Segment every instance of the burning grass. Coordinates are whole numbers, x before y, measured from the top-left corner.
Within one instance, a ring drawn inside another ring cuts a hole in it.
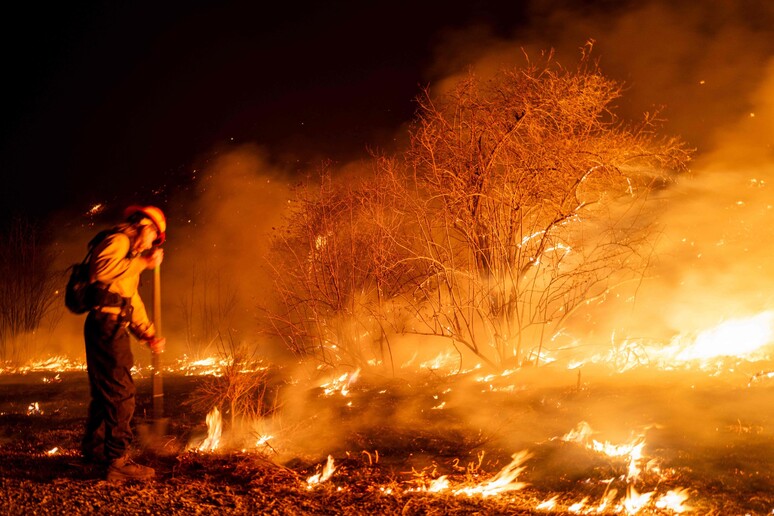
[[[226,416],[219,421],[222,434],[216,442],[208,431],[215,425],[216,411],[195,410],[185,403],[210,380],[202,376],[166,375],[165,384],[170,423],[162,446],[142,451],[142,461],[157,468],[158,479],[147,484],[110,485],[101,480],[101,473],[79,466],[77,449],[89,394],[84,372],[59,372],[59,382],[45,382],[51,371],[0,376],[0,470],[1,504],[13,514],[82,512],[123,513],[192,513],[212,511],[225,514],[268,513],[291,514],[472,514],[770,514],[774,507],[774,473],[770,466],[774,453],[770,405],[774,384],[764,376],[750,382],[751,375],[709,376],[701,372],[650,370],[614,375],[587,367],[580,383],[575,372],[544,367],[494,375],[477,371],[447,376],[429,372],[406,379],[383,379],[367,372],[319,381],[312,387],[290,382],[280,385],[285,403],[279,413],[234,426]],[[137,421],[141,427],[150,411],[150,380],[140,377]],[[770,364],[746,364],[750,371],[771,370]]]

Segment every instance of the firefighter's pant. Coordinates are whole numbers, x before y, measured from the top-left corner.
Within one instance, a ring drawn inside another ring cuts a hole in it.
[[[84,328],[87,366],[91,397],[82,449],[85,458],[93,460],[104,460],[111,461],[125,455],[133,437],[130,425],[135,407],[135,388],[131,375],[133,360],[129,333],[124,324],[114,315],[93,311],[88,314]]]

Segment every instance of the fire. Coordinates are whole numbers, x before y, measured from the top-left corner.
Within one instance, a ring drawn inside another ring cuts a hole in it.
[[[358,379],[361,369],[359,368],[351,373],[346,373],[338,377],[327,383],[325,383],[320,386],[324,391],[324,395],[329,396],[336,392],[340,392],[342,396],[348,396],[350,387]]]
[[[52,456],[55,455],[59,452],[59,448],[58,447],[54,447],[46,452],[46,455]]]
[[[334,465],[334,460],[332,456],[328,455],[327,461],[321,472],[311,476],[307,480],[307,484],[310,489],[313,485],[319,484],[328,480],[332,476],[336,469]]]
[[[536,506],[536,510],[547,511],[552,511],[556,506],[556,500],[558,499],[558,495],[556,495],[551,498],[542,502]]]
[[[613,444],[608,441],[602,442],[593,439],[589,439],[593,432],[589,424],[582,420],[575,428],[562,437],[562,441],[583,444],[586,448],[613,458],[623,458],[628,460],[628,471],[626,479],[628,481],[636,479],[639,475],[641,470],[639,466],[643,459],[642,451],[645,444],[645,439],[643,435],[639,435],[632,442],[623,444]]]
[[[478,363],[469,369],[461,369],[460,354],[450,351],[440,353],[432,359],[424,361],[416,365],[415,362],[419,358],[419,354],[415,353],[410,359],[401,365],[401,369],[409,369],[418,368],[418,370],[429,370],[445,376],[451,376],[457,374],[464,374],[483,368],[482,364]]]
[[[274,436],[270,435],[263,435],[259,436],[256,442],[255,447],[260,447],[266,444],[270,440],[274,438]]]
[[[518,476],[526,469],[523,465],[532,455],[524,450],[512,455],[512,461],[500,471],[491,479],[473,487],[464,487],[454,491],[454,494],[465,494],[469,496],[479,494],[484,497],[492,496],[506,492],[523,489],[528,484],[517,481]]]
[[[607,510],[608,506],[613,507],[616,497],[618,493],[617,489],[614,488],[607,491],[602,500],[598,505],[596,509],[597,513],[603,513]]]
[[[650,492],[641,494],[632,486],[628,486],[626,499],[624,501],[624,508],[627,514],[637,514],[641,509],[647,505],[654,493],[655,492]]]
[[[573,504],[568,507],[568,511],[574,513],[580,513],[584,508],[588,499],[588,497],[584,497],[581,501]]]
[[[447,475],[443,475],[431,481],[428,485],[415,489],[408,490],[435,493],[444,492],[451,489],[452,494],[472,496],[479,495],[486,497],[493,496],[512,491],[520,490],[529,485],[523,482],[518,482],[517,477],[526,469],[523,465],[532,455],[525,450],[512,455],[512,461],[490,479],[484,481],[472,486],[464,486],[452,489],[450,480]]]
[[[216,357],[208,357],[190,362],[186,361],[184,356],[184,360],[179,365],[179,370],[184,371],[186,376],[200,375],[203,376],[222,376],[222,369],[226,364],[221,360]]]
[[[432,481],[427,488],[427,492],[441,492],[446,490],[450,487],[450,483],[447,475],[443,475],[438,478]]]
[[[450,352],[440,353],[434,358],[428,361],[426,361],[420,364],[420,369],[439,370],[446,370],[444,369],[454,370],[458,369],[459,361],[459,356]]]
[[[639,493],[632,484],[637,481],[641,471],[641,465],[644,461],[643,450],[645,443],[645,437],[641,434],[634,438],[630,443],[620,444],[612,444],[608,441],[602,442],[590,438],[594,432],[588,423],[581,421],[576,427],[561,438],[564,442],[572,442],[582,444],[588,449],[615,458],[621,458],[628,461],[628,470],[626,478],[627,487],[626,496],[623,500],[621,505],[616,508],[617,512],[624,511],[628,514],[636,514],[655,499],[655,506],[660,509],[668,509],[678,514],[691,510],[683,504],[688,498],[687,490],[680,488],[670,491],[659,497],[655,497],[656,491]],[[606,510],[608,506],[612,507],[618,490],[610,489],[595,510],[600,513]],[[573,505],[568,509],[572,512],[580,512],[585,505],[587,500],[583,499],[578,506]],[[659,473],[658,469],[652,467],[648,464],[649,471]],[[584,513],[589,511],[583,508]]]
[[[611,335],[612,346],[603,352],[570,360],[567,365],[567,369],[576,369],[586,364],[615,364],[616,370],[621,373],[639,366],[655,366],[664,370],[672,370],[678,367],[696,367],[706,370],[715,365],[712,359],[731,358],[751,361],[770,360],[772,351],[770,346],[774,340],[774,311],[765,311],[757,314],[728,320],[697,333],[684,333],[674,336],[668,343],[660,342],[644,342],[626,337],[618,341],[615,334]],[[580,347],[581,343],[576,339],[568,349]]]
[[[59,373],[66,372],[85,371],[86,366],[84,362],[75,361],[63,356],[54,356],[43,359],[37,360],[31,360],[22,366],[17,367],[9,365],[4,367],[0,363],[0,374],[26,374],[36,372],[48,372],[50,371]]]
[[[206,421],[208,429],[208,436],[198,448],[198,451],[212,452],[216,450],[219,446],[222,429],[222,419],[219,410],[215,406],[206,417]]]
[[[684,349],[676,356],[677,360],[683,361],[696,360],[705,360],[717,357],[728,356],[746,357],[752,355],[762,347],[771,342],[773,334],[772,327],[774,323],[774,312],[766,311],[755,316],[727,321],[700,333],[691,346]]]
[[[689,496],[686,489],[679,488],[677,489],[668,491],[665,495],[662,496],[656,501],[655,506],[660,509],[667,509],[679,514],[681,513],[690,511],[690,508],[683,505],[683,503],[687,500]]]

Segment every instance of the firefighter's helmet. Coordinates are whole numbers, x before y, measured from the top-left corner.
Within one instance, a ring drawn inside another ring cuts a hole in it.
[[[156,245],[160,245],[165,241],[166,235],[166,218],[162,210],[154,206],[147,206],[131,205],[124,212],[125,218],[131,222],[135,222],[144,218],[149,219],[156,227],[159,235],[157,239],[153,244]]]

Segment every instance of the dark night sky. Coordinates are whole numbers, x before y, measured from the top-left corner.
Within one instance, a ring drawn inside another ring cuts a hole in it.
[[[468,65],[488,44],[508,42],[508,52],[518,53],[518,42],[527,42],[530,51],[555,48],[574,54],[587,38],[596,38],[604,72],[628,85],[623,105],[636,116],[663,102],[670,128],[699,146],[711,143],[712,132],[756,108],[749,95],[765,76],[765,64],[771,54],[771,3],[767,0],[725,0],[714,3],[676,3],[665,0],[470,0],[465,2],[392,0],[301,3],[277,2],[271,8],[259,1],[171,0],[159,2],[142,1],[110,1],[38,3],[20,2],[3,10],[0,40],[3,85],[0,141],[0,220],[19,212],[35,216],[84,210],[97,203],[153,202],[160,204],[191,182],[192,171],[228,147],[254,143],[266,150],[270,163],[290,172],[309,170],[325,159],[342,164],[366,155],[368,148],[389,150],[400,130],[414,116],[414,99],[425,85],[434,85]],[[481,26],[486,36],[471,38]]]
[[[221,144],[253,142],[268,147],[275,161],[330,159],[344,161],[363,154],[367,146],[386,146],[397,127],[411,118],[419,88],[432,78],[426,71],[442,31],[482,23],[496,32],[511,32],[525,21],[521,1],[466,2],[464,7],[450,8],[448,3],[397,2],[279,3],[270,10],[260,2],[185,1],[157,2],[110,2],[26,4],[4,14],[2,46],[5,89],[0,154],[3,211],[42,214],[69,207],[82,208],[99,201],[145,199],[153,189],[176,183],[195,162]]]

